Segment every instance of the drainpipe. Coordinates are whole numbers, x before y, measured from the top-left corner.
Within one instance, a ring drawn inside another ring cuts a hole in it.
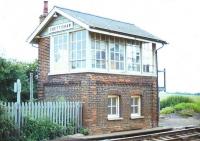
[[[160,102],[159,97],[159,93],[158,80],[158,50],[159,50],[164,47],[164,43],[162,43],[162,46],[160,48],[156,49],[155,53],[156,57],[156,66],[157,80],[157,84],[156,82],[157,88],[157,114],[158,112],[157,117],[159,123],[159,117],[160,107],[159,100]]]

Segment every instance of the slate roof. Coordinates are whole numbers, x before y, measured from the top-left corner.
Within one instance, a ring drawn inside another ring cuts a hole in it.
[[[91,28],[108,31],[111,32],[117,33],[140,38],[149,40],[162,43],[165,44],[167,44],[167,42],[159,38],[144,30],[136,26],[136,25],[124,22],[111,19],[98,16],[92,15],[87,13],[83,13],[81,12],[68,9],[55,6],[57,8],[67,14],[68,14],[73,17],[86,24]]]

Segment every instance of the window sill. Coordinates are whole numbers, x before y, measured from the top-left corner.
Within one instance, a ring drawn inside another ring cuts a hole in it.
[[[109,122],[110,121],[123,120],[123,118],[121,117],[108,117]]]
[[[130,119],[143,119],[145,117],[143,116],[131,116]]]

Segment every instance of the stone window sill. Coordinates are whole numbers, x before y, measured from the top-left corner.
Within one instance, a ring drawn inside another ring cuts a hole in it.
[[[108,120],[111,121],[119,120],[123,120],[123,118],[121,117],[108,117]]]
[[[131,116],[130,119],[143,119],[145,117],[143,116]]]

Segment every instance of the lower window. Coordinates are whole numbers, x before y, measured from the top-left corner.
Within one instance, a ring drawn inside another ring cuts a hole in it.
[[[140,96],[132,96],[131,99],[131,116],[132,118],[136,117],[141,116],[141,100]]]
[[[119,96],[115,96],[111,95],[113,96],[108,96],[108,118],[119,118]]]

